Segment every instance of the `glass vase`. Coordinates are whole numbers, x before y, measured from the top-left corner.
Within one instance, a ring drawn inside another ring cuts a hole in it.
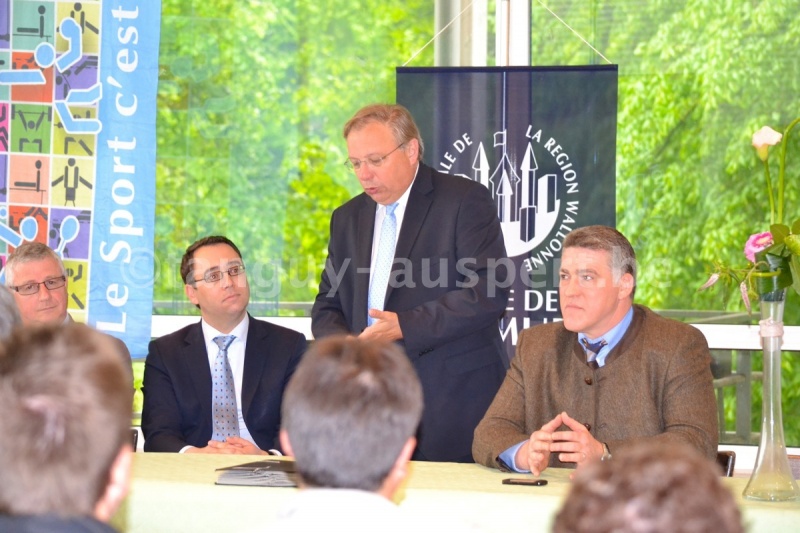
[[[785,443],[782,419],[781,386],[781,349],[783,333],[783,316],[786,294],[786,289],[760,294],[760,307],[761,311],[760,332],[762,339],[763,361],[763,379],[762,424],[757,459],[749,481],[743,493],[745,499],[764,501],[785,501],[797,499],[800,494],[789,465]]]

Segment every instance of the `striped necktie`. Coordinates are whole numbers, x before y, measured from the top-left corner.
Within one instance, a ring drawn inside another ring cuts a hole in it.
[[[597,355],[602,348],[607,345],[606,341],[602,339],[594,343],[591,343],[584,337],[581,342],[586,353],[587,365],[594,369],[600,368],[596,360]]]

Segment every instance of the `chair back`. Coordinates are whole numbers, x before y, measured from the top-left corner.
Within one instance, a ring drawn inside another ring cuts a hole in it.
[[[731,451],[717,451],[717,464],[721,467],[723,475],[726,477],[733,477],[736,456],[735,452]]]
[[[795,480],[800,479],[800,455],[788,455],[789,462],[792,473]]]

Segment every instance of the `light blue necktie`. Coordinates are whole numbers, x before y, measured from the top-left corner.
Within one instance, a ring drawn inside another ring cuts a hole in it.
[[[227,349],[236,337],[232,335],[216,336],[213,340],[219,348],[212,372],[213,431],[212,440],[222,441],[231,436],[239,437],[238,414],[236,396],[232,372],[227,355]]]
[[[368,300],[368,309],[374,309],[383,310],[388,283],[394,259],[397,223],[394,212],[398,204],[394,203],[386,206],[386,213],[383,219],[376,258],[373,267],[373,271]],[[368,325],[372,325],[376,320],[368,316]]]

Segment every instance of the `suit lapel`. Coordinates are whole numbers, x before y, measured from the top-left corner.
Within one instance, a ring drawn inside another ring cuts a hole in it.
[[[362,307],[353,309],[353,331],[360,332],[367,326],[367,307],[369,288],[369,270],[371,265],[372,245],[374,231],[376,208],[376,204],[364,193],[364,200],[358,212],[358,217],[354,263],[348,268],[356,268],[353,305]],[[368,274],[358,274],[364,271]]]
[[[183,348],[183,353],[181,359],[185,361],[186,371],[190,378],[196,391],[196,395],[201,404],[202,412],[207,413],[211,413],[212,407],[212,400],[211,396],[212,388],[212,381],[209,361],[202,330],[201,322],[197,322],[194,326],[190,328],[184,340],[185,344]]]
[[[419,170],[410,192],[395,251],[395,258],[410,258],[413,246],[418,237],[431,206],[432,202],[431,192],[433,191],[433,186],[430,168],[420,163]],[[388,285],[384,304],[385,306],[393,290],[392,282]]]
[[[242,387],[241,395],[242,403],[242,413],[246,422],[246,416],[264,371],[267,358],[266,354],[262,353],[269,345],[267,340],[268,334],[267,329],[261,326],[263,325],[248,314],[249,323],[245,349],[245,355],[243,368]]]

